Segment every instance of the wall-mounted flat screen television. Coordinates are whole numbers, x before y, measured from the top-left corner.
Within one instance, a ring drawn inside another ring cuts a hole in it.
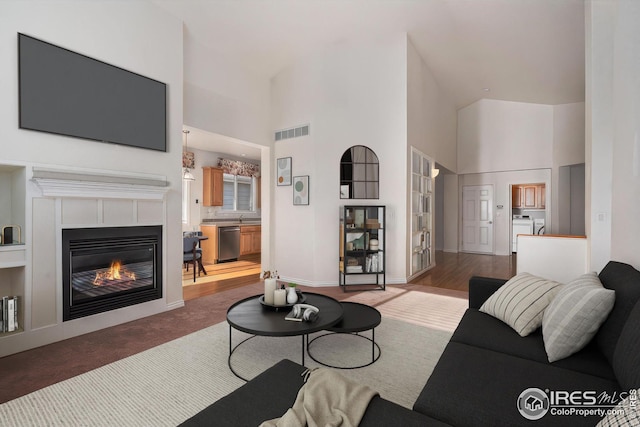
[[[19,128],[46,132],[161,151],[166,151],[166,84],[20,33],[18,37],[19,65]]]

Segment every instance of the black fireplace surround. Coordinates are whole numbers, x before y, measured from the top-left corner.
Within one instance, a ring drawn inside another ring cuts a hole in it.
[[[136,226],[129,227],[79,228],[62,230],[63,304],[63,320],[66,321],[141,303],[162,298],[162,226]]]

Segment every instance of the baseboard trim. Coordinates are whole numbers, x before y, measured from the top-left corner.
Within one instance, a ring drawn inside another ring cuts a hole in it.
[[[169,304],[167,304],[167,310],[171,310],[179,308],[184,307],[185,303],[184,300],[178,300],[180,301],[176,301]]]

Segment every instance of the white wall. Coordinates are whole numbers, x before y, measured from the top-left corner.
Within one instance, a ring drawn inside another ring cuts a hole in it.
[[[184,123],[203,130],[269,147],[274,143],[271,131],[269,110],[270,106],[270,81],[268,77],[253,74],[250,70],[236,65],[222,54],[211,50],[194,40],[187,30],[185,31],[184,42]]]
[[[407,74],[408,78],[407,97],[407,127],[408,145],[414,147],[444,167],[455,172],[457,167],[456,156],[456,138],[457,114],[455,106],[451,99],[438,85],[430,70],[409,40],[407,50]]]
[[[559,190],[562,180],[560,174],[560,167],[581,164],[585,163],[585,103],[572,103],[553,106],[553,135],[552,178],[551,197],[553,204],[557,209],[552,210],[552,222],[554,227],[548,232],[561,233],[561,211],[571,211],[567,197],[560,197],[568,193]],[[575,189],[584,189],[583,185],[574,185]]]
[[[181,263],[181,144],[183,81],[182,62],[183,50],[181,22],[159,8],[147,2],[77,1],[7,1],[0,2],[0,93],[0,137],[2,141],[2,161],[14,162],[27,166],[47,166],[90,171],[123,172],[132,175],[159,177],[167,180],[170,186],[165,201],[165,290],[163,310],[182,304]],[[163,82],[167,84],[167,152],[160,152],[26,130],[18,129],[18,99],[17,32],[21,32]],[[95,330],[111,325],[114,321],[100,316],[85,323]],[[127,308],[126,314],[114,322],[119,323],[150,313],[136,314],[136,308]],[[25,280],[25,293],[32,287],[28,254]],[[31,247],[32,231],[29,225],[24,233],[28,253]],[[27,194],[27,217],[31,214],[32,198],[35,194]],[[67,337],[75,331],[65,331]],[[46,335],[48,331],[40,331],[40,335]]]
[[[444,228],[444,236],[443,251],[448,252],[458,252],[459,248],[458,219],[459,199],[458,195],[459,181],[459,176],[454,174],[445,174],[443,178],[444,180],[444,216],[443,220]]]
[[[553,107],[549,105],[521,103],[483,99],[458,111],[458,120],[457,173],[463,174],[515,170],[550,168],[552,164],[554,127],[553,126]]]
[[[611,259],[629,263],[640,269],[637,237],[640,233],[640,203],[640,106],[640,79],[640,64],[637,60],[640,50],[640,31],[637,25],[640,19],[640,3],[630,0],[592,1],[587,3],[586,31],[587,35],[586,83],[587,189],[587,231],[590,241],[589,250],[590,269],[599,270]]]
[[[299,283],[319,285],[336,284],[338,280],[339,206],[346,204],[387,205],[387,283],[404,282],[406,277],[405,264],[406,222],[404,213],[406,204],[407,109],[406,34],[383,40],[344,41],[310,57],[301,59],[298,64],[281,72],[272,80],[272,129],[279,129],[310,123],[310,136],[275,142],[274,158],[292,157],[293,175],[310,175],[310,206],[292,206],[292,186],[276,187],[273,179],[270,184],[274,193],[273,236],[275,255],[269,268],[277,269],[282,276]],[[380,162],[380,200],[340,200],[339,195],[339,161],[345,149],[358,144],[366,145],[378,154]]]

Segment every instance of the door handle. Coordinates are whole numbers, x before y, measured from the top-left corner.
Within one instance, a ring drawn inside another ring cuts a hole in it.
[[[492,224],[493,222],[492,221],[488,221],[488,224]]]

